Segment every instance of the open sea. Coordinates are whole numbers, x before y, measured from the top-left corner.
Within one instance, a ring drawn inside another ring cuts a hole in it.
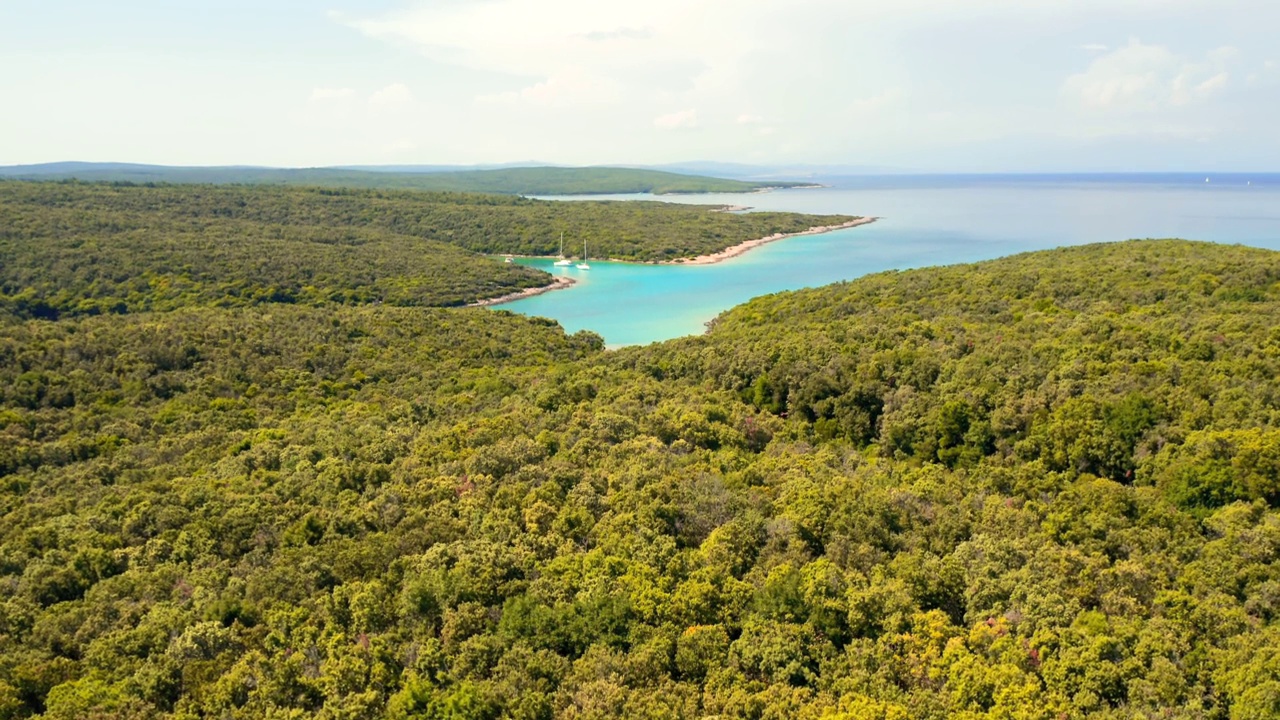
[[[882,217],[875,224],[819,235],[791,238],[769,244],[719,264],[682,267],[591,261],[591,271],[553,267],[550,260],[518,261],[579,281],[574,287],[502,305],[497,308],[555,319],[570,333],[586,328],[602,335],[610,347],[646,343],[703,332],[706,323],[724,311],[751,298],[775,292],[823,285],[885,270],[972,262],[1028,251],[1080,244],[1140,238],[1181,238],[1280,249],[1280,174],[1210,174],[1081,175],[871,176],[813,179],[829,187],[750,194],[718,194],[654,197],[646,195],[559,197],[555,200],[641,199],[716,205],[748,205],[757,210],[833,213]]]

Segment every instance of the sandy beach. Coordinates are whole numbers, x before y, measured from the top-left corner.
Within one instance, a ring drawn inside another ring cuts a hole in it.
[[[855,227],[872,223],[880,219],[876,217],[861,217],[838,225],[812,227],[804,231],[792,233],[778,233],[768,236],[746,241],[717,252],[696,257],[662,261],[646,261],[620,260],[609,258],[607,262],[664,265],[706,265],[713,264],[737,257],[765,244],[793,237],[821,234]],[[532,288],[497,298],[472,303],[467,307],[481,307],[497,305],[544,293],[569,287],[575,283],[573,279],[557,275],[551,285]],[[538,257],[549,259],[555,256],[529,256],[513,255],[509,257]],[[729,210],[715,210],[723,212]]]
[[[703,255],[690,259],[679,259],[667,261],[661,261],[655,264],[676,265],[702,265],[718,263],[741,255],[753,249],[772,242],[793,237],[820,234],[869,224],[876,221],[877,217],[861,217],[839,225],[813,227],[801,232],[791,233],[779,233],[765,237],[747,241],[712,254]]]
[[[571,278],[562,276],[555,276],[551,284],[544,286],[529,288],[502,296],[475,302],[467,305],[467,307],[488,307],[503,304],[557,290],[568,288],[577,282]]]

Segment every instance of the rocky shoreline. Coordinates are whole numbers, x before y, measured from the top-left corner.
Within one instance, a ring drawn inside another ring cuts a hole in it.
[[[553,276],[553,282],[549,285],[529,288],[495,298],[482,300],[468,304],[466,307],[488,307],[507,303],[570,287],[577,282],[571,278],[560,276]]]

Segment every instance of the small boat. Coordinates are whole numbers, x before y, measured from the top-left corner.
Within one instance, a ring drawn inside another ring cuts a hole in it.
[[[560,241],[560,248],[559,259],[553,265],[557,267],[568,267],[573,265],[572,261],[568,259],[564,255],[564,234],[563,231]]]
[[[505,263],[513,263],[513,257],[509,255],[507,255],[504,260]]]
[[[590,270],[590,265],[586,261],[587,259],[586,242],[584,239],[584,245],[583,249],[582,262],[579,262],[576,266],[577,269],[584,270]]]

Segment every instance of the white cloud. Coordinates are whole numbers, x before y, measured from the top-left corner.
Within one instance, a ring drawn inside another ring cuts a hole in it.
[[[736,7],[730,0],[695,0],[696,11],[691,13],[684,0],[653,0],[641,5],[624,5],[583,0],[480,0],[456,3],[416,3],[401,11],[347,22],[372,37],[410,42],[427,54],[453,64],[520,75],[547,74],[590,61],[602,62],[610,68],[640,65],[674,51],[683,56],[707,57],[730,43],[710,32],[701,38],[711,50],[700,52],[696,35],[721,23],[717,13]],[[743,6],[759,6],[762,0],[742,0]],[[612,40],[644,40],[653,42],[616,43]],[[723,27],[730,28],[735,24],[729,19]]]
[[[396,155],[411,152],[419,149],[419,145],[413,140],[406,138],[400,138],[382,147],[383,154],[387,154]]]
[[[1230,76],[1228,72],[1222,72],[1198,83],[1191,75],[1185,73],[1175,78],[1171,100],[1172,104],[1176,106],[1186,105],[1195,102],[1206,100],[1227,86]]]
[[[849,105],[850,110],[856,114],[872,113],[882,111],[895,105],[905,96],[903,89],[894,87],[887,89],[874,95],[853,100]]]
[[[309,99],[313,102],[320,102],[346,99],[354,96],[354,90],[350,88],[326,88],[314,88]]]
[[[751,131],[754,136],[762,138],[774,135],[778,132],[778,128],[768,124],[767,119],[762,116],[751,113],[742,113],[734,120],[735,124]]]
[[[1064,95],[1083,109],[1104,112],[1147,112],[1204,102],[1223,90],[1229,84],[1230,74],[1226,68],[1236,62],[1239,52],[1228,46],[1209,52],[1203,60],[1190,60],[1160,45],[1147,45],[1134,38],[1127,45],[1094,60],[1086,71],[1069,77],[1063,87]]]
[[[654,126],[660,129],[669,130],[698,127],[698,116],[696,110],[692,109],[688,109],[667,114],[656,117],[653,122]]]
[[[627,27],[609,31],[593,31],[582,35],[586,39],[592,41],[600,42],[618,40],[646,40],[653,37],[653,32],[651,28],[633,28]]]
[[[383,88],[371,94],[368,101],[371,105],[380,106],[390,106],[406,104],[413,101],[413,95],[410,89],[406,85],[399,83],[394,83]]]
[[[548,103],[548,93],[561,102],[586,96],[589,101],[668,104],[673,96],[701,87],[723,92],[746,83],[750,75],[743,58],[775,44],[769,31],[792,8],[780,8],[767,0],[653,0],[637,5],[581,0],[473,0],[466,2],[414,2],[397,11],[344,22],[371,37],[413,47],[436,62],[519,78],[529,82],[522,90],[481,96],[486,101]],[[797,7],[831,4],[836,0],[795,0]]]
[[[478,95],[476,100],[481,103],[504,104],[525,103],[550,107],[612,102],[620,97],[619,86],[608,79],[575,69],[570,69],[564,73],[515,91]]]
[[[1086,72],[1072,76],[1067,80],[1064,91],[1085,107],[1095,109],[1132,108],[1153,109],[1160,104],[1160,96],[1163,90],[1161,76],[1175,64],[1175,57],[1164,47],[1144,45],[1135,40],[1127,46],[1094,61]]]

